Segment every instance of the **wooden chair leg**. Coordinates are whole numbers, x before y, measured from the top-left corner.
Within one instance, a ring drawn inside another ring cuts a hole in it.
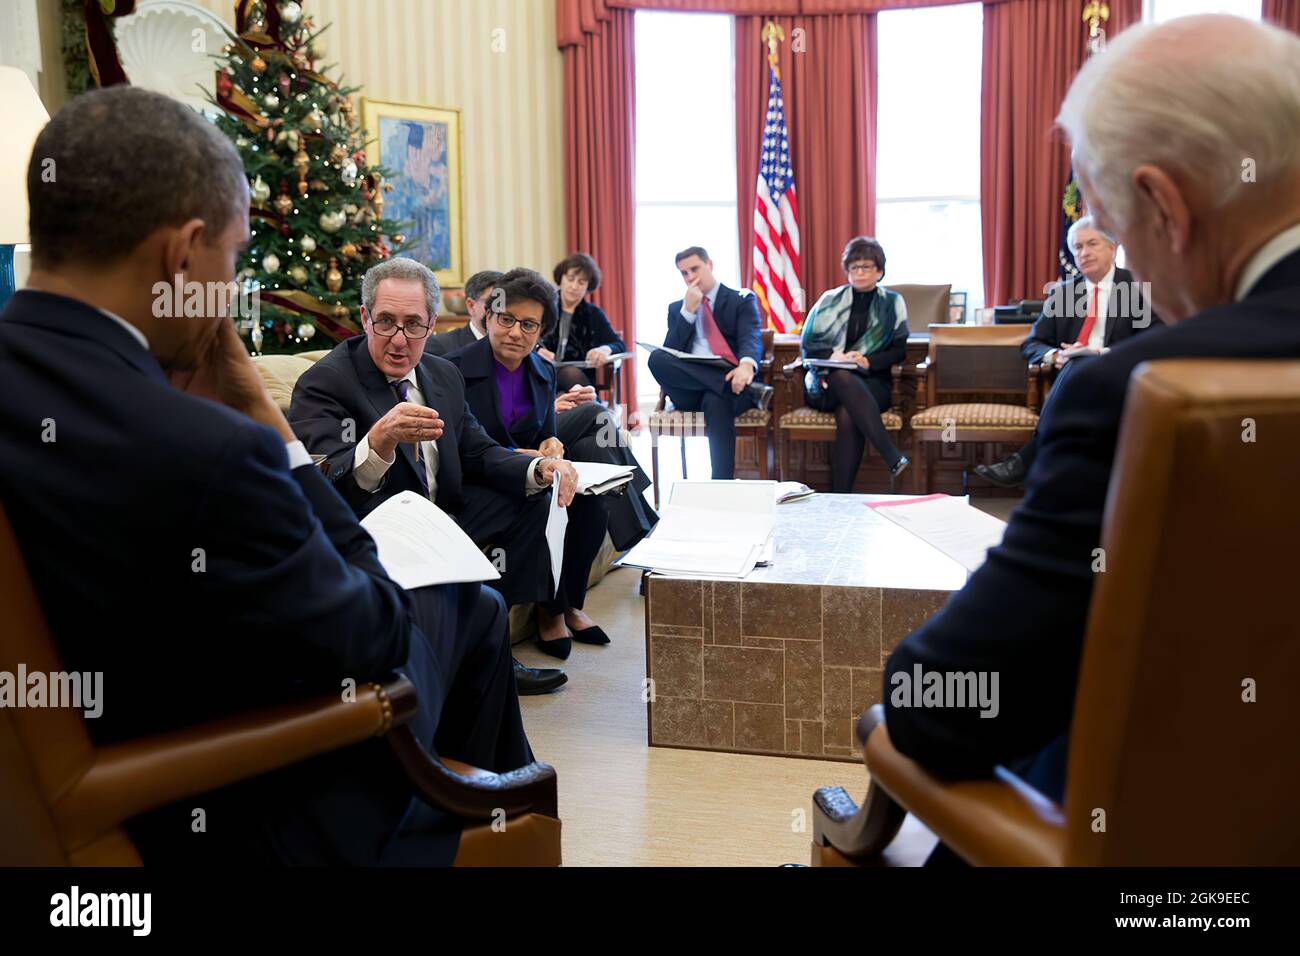
[[[759,480],[767,480],[769,476],[769,444],[766,432],[763,432],[755,436],[755,442],[758,453]]]
[[[651,432],[651,441],[652,478],[654,505],[657,512],[660,506],[660,479],[659,464],[658,433]]]
[[[687,447],[687,433],[683,431],[680,442],[682,474],[683,481],[688,478],[686,445]]]

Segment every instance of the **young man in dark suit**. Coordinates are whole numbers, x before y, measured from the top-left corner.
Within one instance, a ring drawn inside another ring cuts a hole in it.
[[[1150,282],[1155,307],[1168,326],[1121,343],[1105,355],[1085,359],[1061,382],[1040,426],[1042,447],[1027,480],[1025,501],[1011,516],[1002,543],[941,611],[903,641],[888,659],[884,691],[888,731],[897,749],[938,773],[959,777],[986,775],[997,763],[1010,766],[1058,802],[1065,792],[1069,728],[1106,500],[1130,375],[1143,362],[1165,358],[1300,358],[1300,154],[1276,133],[1281,117],[1300,115],[1300,36],[1234,17],[1186,17],[1158,27],[1132,27],[1084,65],[1065,100],[1059,120],[1072,142],[1075,171],[1096,221],[1124,244],[1137,277]],[[926,672],[974,671],[1001,674],[998,714],[988,719],[972,708],[902,706],[890,698],[896,677],[917,667]],[[1242,154],[1257,162],[1259,183],[1241,179]],[[1249,444],[1241,444],[1242,468],[1249,468]],[[1114,111],[1104,124],[1096,116],[1101,110]]]
[[[74,671],[100,671],[109,690],[101,717],[86,724],[98,745],[183,728],[200,721],[404,672],[418,688],[419,708],[413,727],[426,748],[500,772],[532,761],[512,680],[505,608],[494,591],[472,584],[403,590],[382,569],[372,540],[312,462],[262,383],[225,309],[205,305],[233,292],[237,260],[250,238],[248,185],[239,156],[226,137],[196,112],[165,96],[124,85],[77,96],[61,109],[36,140],[28,172],[33,266],[29,281],[0,315],[0,492],[63,662]],[[461,824],[416,800],[383,740],[335,752],[203,798],[210,832],[192,831],[193,801],[140,817],[128,826],[146,863],[449,864],[456,854]]]
[[[722,285],[714,278],[712,261],[704,249],[695,245],[678,254],[674,261],[686,285],[685,296],[668,307],[666,347],[700,356],[721,358],[726,366],[686,360],[662,350],[650,355],[649,369],[679,411],[703,414],[709,439],[713,479],[734,479],[735,463],[735,418],[752,407],[766,408],[774,389],[755,380],[762,359],[760,319],[755,298],[748,290],[736,291]]]
[[[576,488],[576,472],[567,461],[526,456],[501,446],[486,433],[466,404],[464,379],[451,363],[423,351],[441,296],[434,275],[422,263],[397,256],[371,268],[362,281],[363,335],[343,341],[297,380],[289,412],[292,425],[311,453],[328,456],[328,476],[360,517],[403,490],[425,495],[456,520],[478,546],[499,551],[501,579],[493,583],[509,606],[542,601],[554,592],[545,534],[553,477],[559,474],[561,505],[568,507]],[[521,694],[553,690],[565,681],[562,671],[536,671],[514,663]]]
[[[1061,371],[1075,357],[1103,354],[1129,338],[1162,323],[1152,314],[1150,305],[1130,271],[1115,266],[1116,243],[1113,237],[1098,228],[1092,216],[1085,215],[1072,224],[1066,240],[1081,274],[1053,287],[1021,350],[1029,364],[1050,363]],[[1012,487],[1021,485],[1039,448],[1037,435],[1016,452],[994,465],[977,464],[974,472],[997,486]]]

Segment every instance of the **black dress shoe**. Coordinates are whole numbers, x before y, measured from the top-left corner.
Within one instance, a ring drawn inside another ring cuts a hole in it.
[[[607,634],[598,626],[581,629],[572,629],[573,640],[584,644],[605,645],[611,642]]]
[[[763,411],[767,410],[774,392],[774,387],[756,382],[748,385],[745,390],[746,394],[753,400],[754,400],[759,411]]]
[[[1021,456],[1018,452],[1011,455],[1003,461],[990,466],[981,464],[975,467],[976,474],[995,485],[1008,488],[1020,486],[1023,482],[1026,475],[1027,469]]]
[[[891,470],[891,477],[896,478],[909,466],[910,461],[906,456],[902,456]]]
[[[512,659],[517,692],[520,696],[537,695],[553,691],[567,682],[567,676],[563,670],[548,668],[531,668],[524,665],[517,660]]]
[[[536,639],[536,646],[544,653],[561,660],[567,659],[571,652],[572,640],[568,637],[551,640],[543,640],[539,634]]]

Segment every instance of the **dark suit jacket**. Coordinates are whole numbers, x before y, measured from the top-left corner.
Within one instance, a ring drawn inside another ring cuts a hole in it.
[[[748,290],[737,291],[720,284],[713,317],[719,329],[738,360],[748,357],[761,367],[762,357],[761,325],[755,296]],[[699,328],[699,314],[693,324],[680,317],[683,300],[677,300],[668,306],[667,331],[664,346],[682,351],[690,351],[696,335],[703,335]]]
[[[1041,362],[1048,351],[1059,347],[1062,342],[1075,343],[1086,319],[1087,309],[1086,279],[1080,276],[1054,286],[1044,305],[1043,310],[1033,324],[1029,336],[1022,344],[1022,353],[1031,364]],[[1107,319],[1103,341],[1103,346],[1109,348],[1149,328],[1163,323],[1150,312],[1130,271],[1116,267],[1107,309]]]
[[[1103,514],[1130,373],[1142,362],[1164,358],[1300,358],[1300,253],[1294,253],[1271,269],[1241,303],[1226,304],[1122,343],[1106,355],[1073,360],[1070,374],[1060,378],[1038,429],[1041,448],[1027,476],[1025,501],[1013,512],[1001,545],[989,551],[986,562],[936,616],[905,639],[888,659],[884,692],[889,733],[897,749],[937,772],[957,776],[982,775],[994,764],[1036,758],[1027,772],[1030,781],[1058,800],[1063,799],[1068,730],[1093,579],[1093,549],[1099,547]],[[911,672],[917,663],[926,671],[999,671],[1000,713],[996,718],[980,718],[976,709],[895,707],[891,700],[894,674]]]
[[[66,668],[105,673],[103,716],[85,722],[96,744],[172,730],[309,692],[338,692],[344,677],[366,683],[402,664],[419,637],[406,592],[385,575],[371,539],[316,468],[289,469],[284,442],[276,432],[216,403],[171,388],[158,363],[129,332],[89,305],[62,296],[29,290],[16,293],[0,317],[0,375],[6,398],[0,405],[0,493]],[[321,758],[243,786],[244,800],[204,796],[212,832],[193,851],[219,853],[246,838],[271,860],[309,862],[286,852],[283,834],[258,839],[269,818],[287,814],[319,844],[310,859],[369,861],[400,819],[411,794],[398,795],[391,819],[366,796],[379,771],[352,747],[337,772],[356,778],[354,802],[321,792]],[[438,701],[441,691],[411,671],[422,701]],[[186,838],[190,801],[170,843]],[[52,423],[54,441],[41,441],[45,422]]]
[[[425,348],[425,353],[440,357],[444,357],[450,353],[477,341],[468,321],[464,325],[455,329],[429,336]]]
[[[353,471],[355,447],[377,420],[398,404],[395,393],[370,357],[365,336],[355,336],[341,343],[300,377],[294,389],[289,418],[292,426],[312,454],[328,455],[330,480],[361,517],[390,497],[406,490],[421,492],[421,484],[413,444],[403,443],[379,490],[371,494],[358,487]],[[452,515],[464,504],[464,482],[486,484],[506,494],[523,499],[530,458],[508,451],[487,435],[466,404],[464,380],[448,361],[425,353],[416,367],[416,378],[427,405],[438,411],[444,423],[444,435],[436,442],[439,454],[435,503]],[[356,425],[349,434],[343,423],[349,420]]]
[[[446,359],[459,369],[464,379],[466,400],[471,411],[492,439],[505,447],[537,449],[544,440],[556,436],[556,414],[554,404],[556,396],[555,367],[535,353],[530,354],[524,361],[525,375],[533,407],[532,412],[513,428],[508,430],[501,414],[499,394],[494,375],[494,360],[489,340],[485,338],[450,355]]]
[[[566,349],[563,355],[556,354],[557,361],[582,361],[591,349],[607,345],[616,353],[627,351],[624,342],[611,326],[606,315],[601,308],[584,299],[578,305],[574,311]],[[556,324],[540,340],[543,347],[555,353],[559,343],[558,320]],[[556,307],[558,316],[559,307],[558,299]]]

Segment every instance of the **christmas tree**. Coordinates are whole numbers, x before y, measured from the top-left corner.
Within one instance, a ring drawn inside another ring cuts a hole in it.
[[[320,34],[299,3],[240,0],[236,5],[236,34],[218,59],[215,101],[224,113],[216,121],[240,151],[250,183],[252,241],[239,264],[241,281],[257,291],[258,320],[240,319],[241,331],[255,354],[325,348],[360,331],[360,286],[364,271],[404,247],[403,224],[383,217],[386,170],[366,165],[365,133],[360,127],[351,96],[358,88],[338,85],[315,66],[325,53]]]

